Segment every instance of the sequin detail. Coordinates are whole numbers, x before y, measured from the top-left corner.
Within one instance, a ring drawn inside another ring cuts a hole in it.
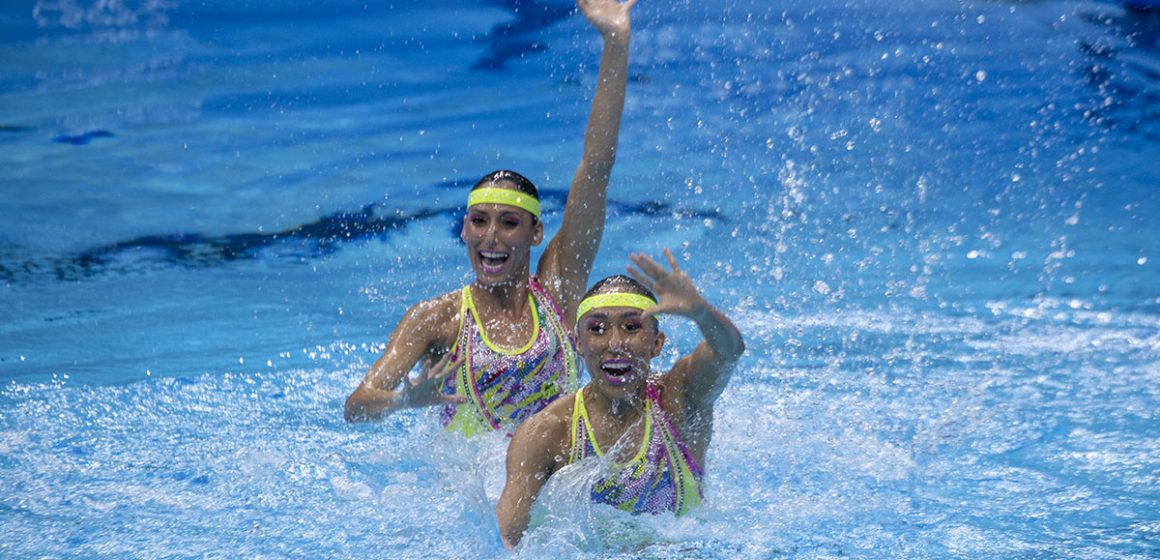
[[[529,302],[533,315],[533,334],[526,346],[513,350],[505,350],[490,343],[481,324],[468,286],[462,288],[459,337],[451,351],[454,359],[463,363],[454,377],[449,377],[443,388],[445,393],[466,396],[469,401],[461,405],[444,407],[443,420],[448,430],[461,432],[469,436],[489,431],[504,429],[510,430],[560,396],[576,390],[578,385],[575,343],[565,325],[562,310],[532,277],[529,282]]]

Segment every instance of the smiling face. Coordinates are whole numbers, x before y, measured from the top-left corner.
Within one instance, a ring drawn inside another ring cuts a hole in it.
[[[578,319],[579,350],[584,360],[594,384],[610,397],[622,398],[637,394],[642,389],[651,371],[650,361],[659,355],[664,343],[664,334],[659,331],[655,320],[642,317],[640,309],[633,307],[604,307],[591,310]]]
[[[542,242],[543,230],[542,223],[524,209],[504,204],[482,203],[469,207],[461,231],[461,237],[467,248],[469,258],[478,280],[485,284],[497,284],[527,277],[530,272],[530,248]]]

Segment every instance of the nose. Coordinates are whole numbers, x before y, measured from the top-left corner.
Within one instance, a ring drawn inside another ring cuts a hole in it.
[[[488,246],[494,246],[497,244],[498,236],[498,231],[495,223],[491,222],[484,231],[483,242]]]
[[[624,349],[625,336],[620,329],[614,328],[611,331],[609,339],[609,349],[618,353]]]

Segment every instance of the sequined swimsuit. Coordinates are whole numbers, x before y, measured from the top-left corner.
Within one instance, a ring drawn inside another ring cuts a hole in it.
[[[459,337],[451,351],[454,360],[463,362],[455,376],[447,378],[443,392],[467,397],[467,403],[445,407],[442,420],[449,430],[458,431],[470,436],[484,432],[505,429],[510,430],[560,396],[576,390],[578,386],[575,343],[566,327],[562,311],[534,278],[529,278],[529,302],[533,316],[533,333],[528,343],[521,348],[510,350],[495,346],[487,337],[472,298],[470,286],[463,287],[461,298]]]
[[[613,466],[611,473],[601,478],[592,486],[591,495],[594,502],[605,503],[634,514],[672,512],[680,516],[700,505],[703,494],[702,484],[703,471],[689,452],[661,406],[660,392],[651,382],[646,388],[644,435],[641,448],[634,457],[625,463]],[[573,413],[570,463],[575,463],[593,454],[602,458],[605,454],[599,449],[584,405],[583,391],[577,391]]]

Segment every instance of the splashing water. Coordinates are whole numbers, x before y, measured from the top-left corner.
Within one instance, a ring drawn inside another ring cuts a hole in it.
[[[584,464],[552,480],[517,558],[1155,558],[1160,530],[1160,295],[1155,288],[1160,144],[1160,28],[1155,11],[1094,2],[670,2],[641,1],[635,9],[630,86],[606,232],[594,277],[623,270],[627,252],[671,247],[712,300],[736,318],[750,349],[717,407],[704,507],[686,518],[632,516],[587,502]],[[279,3],[41,2],[0,7],[5,69],[0,85],[0,310],[0,550],[5,558],[123,557],[504,558],[493,509],[503,482],[504,437],[466,441],[440,432],[435,411],[407,412],[375,425],[345,425],[340,407],[407,306],[470,280],[455,229],[466,186],[492,167],[520,168],[547,192],[545,224],[553,228],[581,139],[598,47],[569,2],[457,2],[386,7],[319,1],[291,12]],[[663,368],[698,340],[692,326],[670,319]]]

